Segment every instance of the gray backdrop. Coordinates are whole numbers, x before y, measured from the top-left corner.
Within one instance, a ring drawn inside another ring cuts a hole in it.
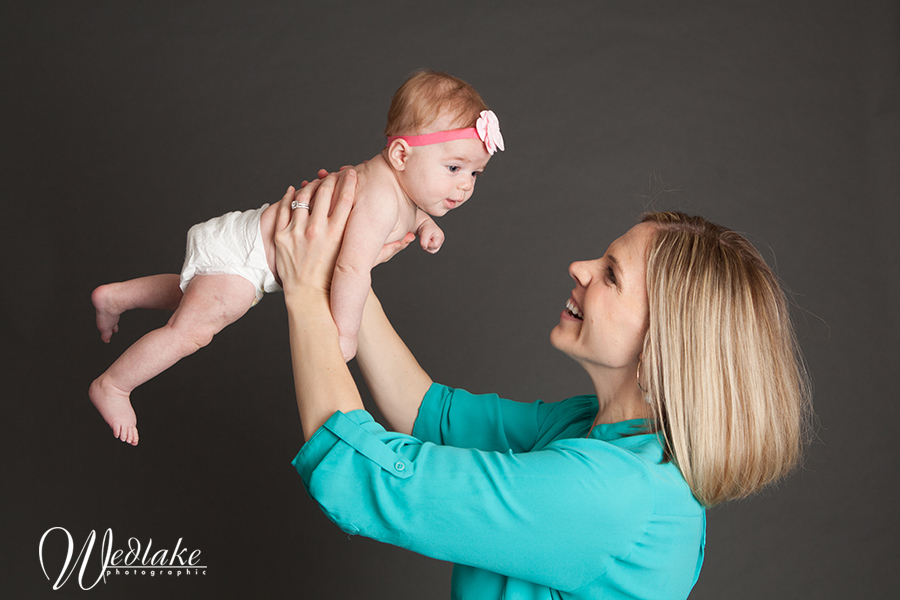
[[[362,161],[378,153],[389,97],[411,70],[425,66],[449,71],[473,83],[500,118],[508,150],[494,157],[470,204],[439,221],[448,241],[434,258],[414,246],[374,273],[375,286],[396,326],[430,375],[447,384],[524,400],[555,400],[591,390],[583,371],[549,346],[548,336],[572,287],[566,267],[573,260],[597,257],[650,206],[697,212],[751,236],[795,295],[797,328],[815,381],[818,434],[801,473],[759,497],[710,510],[706,564],[691,599],[886,597],[898,587],[897,395],[893,381],[898,336],[898,75],[900,12],[897,1],[601,2],[490,2],[273,2],[4,2],[0,9],[2,228],[2,515],[0,593],[4,598],[83,597],[447,598],[450,565],[339,532],[307,496],[290,462],[303,443],[294,403],[283,297],[272,295],[203,350],[134,392],[142,440],[136,449],[117,442],[87,398],[88,385],[132,342],[168,317],[160,313],[127,313],[110,346],[100,342],[89,292],[101,283],[180,269],[188,226],[217,214],[271,202],[317,169]],[[78,572],[56,593],[51,589],[65,558],[65,533],[48,534],[41,567],[38,542],[54,526],[72,534],[75,558],[93,530],[98,537],[83,580],[88,587],[98,577],[100,538],[111,529],[113,549],[128,551],[129,538],[152,550],[198,549],[205,574],[113,574],[88,592],[79,591]]]

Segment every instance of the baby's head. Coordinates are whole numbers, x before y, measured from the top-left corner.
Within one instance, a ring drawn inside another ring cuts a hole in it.
[[[431,70],[423,70],[413,73],[394,95],[389,112],[385,133],[389,139],[383,155],[393,169],[402,188],[417,206],[433,216],[441,216],[466,201],[473,191],[476,176],[482,171],[493,153],[504,148],[496,116],[489,110],[479,94],[471,85],[451,75]]]
[[[429,70],[421,70],[413,73],[394,94],[389,111],[385,131],[385,136],[416,135],[438,131],[434,127],[442,116],[441,129],[454,129],[474,127],[480,113],[488,108],[477,91],[472,86],[460,79],[446,73]]]

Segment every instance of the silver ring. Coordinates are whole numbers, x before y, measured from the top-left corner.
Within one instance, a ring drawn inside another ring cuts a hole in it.
[[[295,200],[294,199],[291,203],[291,208],[294,209],[302,208],[308,210],[312,209],[311,208],[309,204],[299,202]]]

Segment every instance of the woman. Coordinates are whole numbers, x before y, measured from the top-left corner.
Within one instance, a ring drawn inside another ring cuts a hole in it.
[[[787,473],[799,460],[808,395],[806,381],[783,295],[772,272],[749,243],[736,234],[700,219],[676,214],[652,214],[613,243],[602,258],[570,265],[575,287],[550,341],[584,367],[596,393],[551,404],[512,402],[433,384],[392,328],[371,292],[359,336],[358,362],[375,401],[394,432],[387,431],[366,413],[354,382],[342,359],[337,332],[328,308],[328,284],[355,186],[355,174],[348,170],[340,183],[333,175],[296,193],[299,209],[288,208],[296,194],[290,189],[280,205],[276,255],[285,290],[298,406],[307,442],[294,461],[308,491],[331,519],[346,532],[358,533],[454,564],[453,598],[685,598],[699,575],[705,536],[705,507],[750,494]],[[386,259],[400,244],[383,251]]]

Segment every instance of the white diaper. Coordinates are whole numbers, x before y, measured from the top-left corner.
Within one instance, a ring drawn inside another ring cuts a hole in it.
[[[256,287],[255,305],[266,292],[282,290],[268,266],[260,228],[260,218],[268,204],[254,210],[231,212],[194,226],[188,231],[186,254],[179,285],[184,292],[194,276],[209,274],[234,274],[244,277]]]

